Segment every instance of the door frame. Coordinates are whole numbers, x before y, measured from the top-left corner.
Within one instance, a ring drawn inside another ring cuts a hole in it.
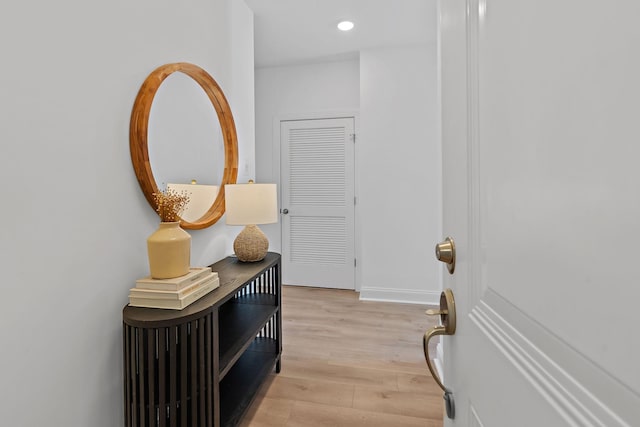
[[[357,137],[359,126],[359,112],[356,110],[331,110],[325,111],[291,113],[283,113],[274,116],[272,123],[272,139],[273,143],[272,160],[273,175],[279,188],[281,187],[281,122],[285,121],[330,119],[353,118],[354,122],[354,132],[356,135],[356,141],[354,147],[354,193],[357,201],[359,197],[358,148],[360,142]],[[361,259],[361,241],[360,218],[359,209],[360,203],[357,202],[354,207],[354,252],[357,260]],[[361,286],[361,267],[362,263],[357,262],[355,269],[354,287],[356,292],[360,292]],[[280,240],[280,247],[281,253],[283,248],[282,241],[282,220],[277,223]],[[278,191],[278,208],[281,209],[281,195]],[[283,252],[282,257],[286,256]]]

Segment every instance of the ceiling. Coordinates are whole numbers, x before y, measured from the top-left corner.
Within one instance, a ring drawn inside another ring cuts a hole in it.
[[[357,57],[359,50],[369,48],[436,42],[436,0],[244,0],[254,13],[255,67],[265,67],[335,60]],[[352,20],[355,24],[355,28],[348,32],[342,32],[336,28],[337,23],[343,20]]]

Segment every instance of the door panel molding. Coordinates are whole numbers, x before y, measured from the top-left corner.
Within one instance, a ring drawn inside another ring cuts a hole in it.
[[[480,193],[482,176],[480,168],[481,164],[480,159],[481,142],[479,124],[480,117],[479,46],[479,0],[466,0],[467,20],[466,44],[467,114],[467,134],[468,172],[467,179],[469,219],[469,243],[468,258],[469,273],[468,288],[469,308],[478,304],[486,287],[482,275],[480,255],[483,238],[480,232],[484,225],[480,222],[485,218],[481,213],[481,197]]]
[[[632,422],[637,422],[637,409],[640,405],[640,397],[628,387],[574,349],[567,343],[531,318],[492,289],[488,289],[479,304],[475,306],[469,316],[473,323],[522,376],[570,425],[583,426],[632,427]],[[594,337],[594,339],[607,339],[607,337]]]
[[[484,425],[481,421],[472,403],[470,401],[469,410],[469,422],[470,427],[484,427]]]

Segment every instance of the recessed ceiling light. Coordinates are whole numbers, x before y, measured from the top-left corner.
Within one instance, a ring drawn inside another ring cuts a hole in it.
[[[343,31],[348,31],[354,28],[354,23],[350,21],[343,21],[337,24],[338,29],[342,30]]]

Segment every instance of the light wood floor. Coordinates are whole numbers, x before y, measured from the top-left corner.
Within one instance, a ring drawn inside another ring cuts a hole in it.
[[[422,337],[426,329],[434,325],[436,320],[423,314],[427,306],[419,305],[359,301],[358,294],[352,291],[283,286],[283,352],[281,373],[272,374],[265,383],[243,421],[242,427],[279,426],[366,426],[401,427],[406,426],[441,427],[443,414],[442,393],[428,372],[422,350]]]

